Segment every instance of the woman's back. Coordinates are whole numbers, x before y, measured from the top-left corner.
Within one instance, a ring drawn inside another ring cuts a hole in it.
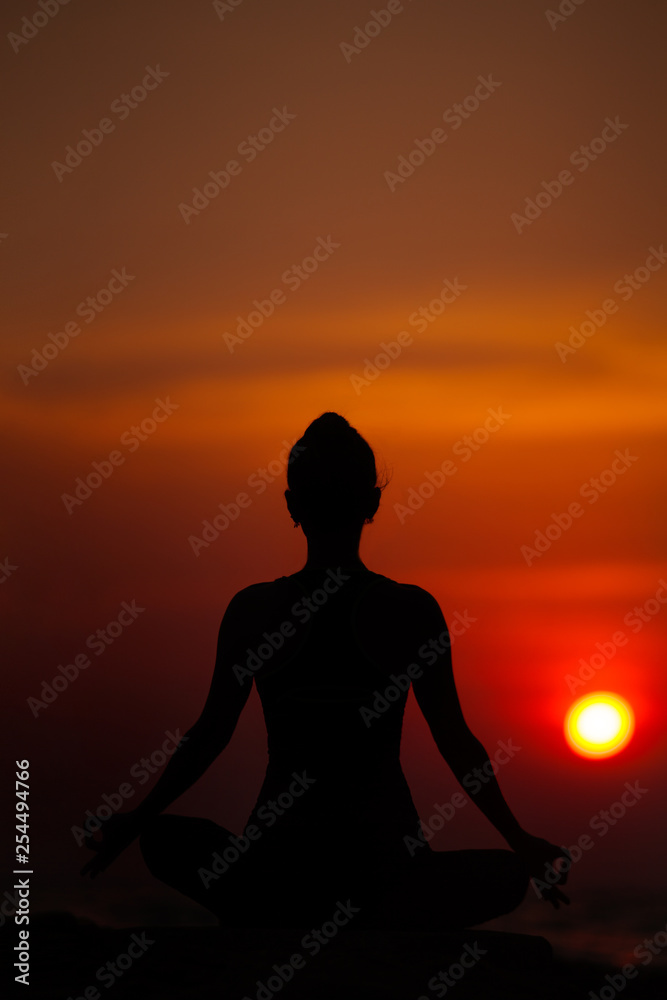
[[[408,857],[403,838],[417,833],[418,819],[400,764],[401,727],[409,685],[405,653],[409,603],[404,592],[420,589],[404,586],[374,572],[313,569],[251,588],[261,633],[247,647],[246,668],[250,664],[263,707],[268,739],[269,761],[265,780],[249,822],[254,822],[266,811],[261,808],[288,789],[293,774],[307,774],[308,790],[285,811],[275,835],[332,836],[341,850],[357,853],[370,847],[403,860]]]

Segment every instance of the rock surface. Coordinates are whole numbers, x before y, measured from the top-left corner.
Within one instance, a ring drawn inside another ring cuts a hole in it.
[[[24,994],[34,1000],[99,1000],[113,986],[113,1000],[196,1000],[367,1000],[432,1000],[444,996],[458,1000],[589,1000],[590,990],[597,996],[606,983],[604,975],[618,970],[553,963],[550,944],[542,937],[480,930],[451,933],[396,932],[344,927],[318,942],[309,929],[227,930],[210,927],[103,928],[66,914],[45,914],[35,919],[31,935],[32,966],[31,987]],[[622,1000],[665,1000],[665,983],[647,977],[643,982],[627,984]],[[6,927],[3,950],[11,951],[13,927]]]

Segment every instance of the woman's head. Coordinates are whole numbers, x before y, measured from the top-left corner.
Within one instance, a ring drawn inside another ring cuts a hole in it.
[[[312,422],[291,450],[287,471],[288,489],[285,493],[289,511],[296,523],[301,523],[305,530],[335,531],[342,529],[360,529],[363,524],[371,521],[378,507],[382,490],[386,484],[378,485],[377,472],[373,451],[363,437],[341,416],[332,412],[326,412]]]

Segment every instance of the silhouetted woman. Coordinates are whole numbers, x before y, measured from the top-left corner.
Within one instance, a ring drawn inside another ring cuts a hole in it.
[[[224,926],[309,926],[329,919],[340,901],[355,905],[355,924],[400,928],[446,929],[476,925],[512,910],[522,901],[531,875],[544,878],[545,866],[564,856],[564,850],[522,830],[492,776],[472,799],[506,840],[511,850],[433,851],[421,835],[419,818],[400,764],[400,738],[409,679],[439,751],[459,781],[476,768],[491,770],[487,753],[465,723],[454,682],[445,620],[435,599],[420,587],[396,582],[365,567],[358,554],[362,526],[373,520],[381,498],[373,452],[365,440],[339,414],[323,413],[291,449],[285,498],[296,527],[300,524],[308,542],[307,564],[297,573],[247,587],[234,595],[221,622],[214,675],[204,708],[153,789],[132,813],[115,816],[105,825],[96,857],[83,869],[93,875],[102,870],[138,835],[146,864],[157,877],[215,913]],[[263,784],[243,834],[235,836],[210,820],[160,814],[205,772],[229,742],[254,681],[261,699],[267,731],[269,759]],[[433,638],[444,652],[430,666],[417,652]],[[543,894],[556,906],[567,899],[555,885]]]

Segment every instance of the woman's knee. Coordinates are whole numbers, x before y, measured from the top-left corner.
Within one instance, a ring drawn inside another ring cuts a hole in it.
[[[174,817],[158,815],[147,821],[142,828],[139,838],[139,847],[143,858],[148,867],[152,870],[157,867],[168,849],[167,844],[170,839],[169,830],[171,825],[168,821]]]
[[[175,866],[182,866],[185,860],[192,863],[208,859],[214,849],[224,845],[230,832],[207,819],[168,814],[154,817],[145,823],[139,838],[139,846],[145,862],[151,871],[159,877],[160,872],[169,871]]]
[[[506,874],[507,886],[507,900],[509,907],[508,911],[517,907],[525,897],[530,880],[530,873],[527,865],[519,855],[511,851],[502,851],[503,859],[503,867]]]

